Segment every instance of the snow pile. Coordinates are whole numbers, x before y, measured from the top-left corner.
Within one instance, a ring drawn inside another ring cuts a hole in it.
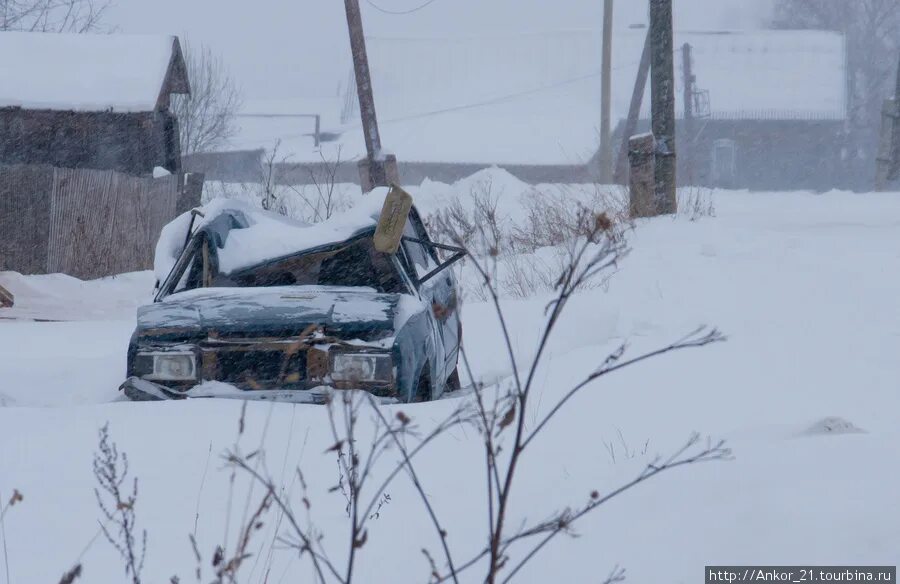
[[[604,494],[636,476],[655,454],[671,454],[693,430],[729,440],[735,461],[683,468],[641,485],[576,525],[579,538],[555,540],[517,582],[587,582],[602,579],[617,563],[627,569],[629,581],[695,582],[708,564],[822,564],[892,564],[900,543],[900,516],[894,484],[900,473],[896,455],[900,322],[895,300],[900,296],[900,199],[896,194],[718,193],[714,193],[715,216],[693,221],[684,216],[640,221],[629,235],[632,252],[606,286],[587,289],[572,298],[536,377],[539,393],[524,416],[537,421],[575,383],[589,373],[625,339],[632,354],[669,343],[703,323],[719,326],[730,340],[705,349],[666,356],[622,372],[583,392],[545,433],[524,465],[512,501],[511,525],[547,517],[555,510],[584,501],[594,489]],[[106,423],[141,483],[136,516],[150,536],[144,581],[168,581],[175,572],[188,579],[196,564],[187,534],[195,532],[204,559],[225,537],[233,544],[245,506],[246,484],[238,480],[233,488],[217,456],[238,441],[244,453],[265,446],[264,463],[305,519],[304,495],[330,557],[341,559],[346,545],[345,499],[331,488],[338,482],[328,414],[322,407],[279,404],[248,404],[244,435],[236,436],[242,404],[223,400],[115,404],[131,322],[98,321],[78,323],[0,323],[0,366],[5,404],[24,407],[0,408],[0,494],[19,488],[26,498],[4,517],[11,581],[52,582],[79,557],[91,581],[120,581],[122,568],[115,551],[98,537],[90,460],[99,427]],[[480,546],[485,523],[483,454],[478,433],[459,430],[431,444],[417,460],[417,475],[446,530],[448,544],[463,558]],[[408,480],[390,486],[390,501],[373,522],[355,566],[368,584],[427,581],[430,567],[419,551],[427,546],[437,558],[440,542]],[[512,370],[503,348],[500,326],[490,303],[469,301],[463,308],[464,342],[477,379],[507,383]],[[310,577],[308,564],[278,546],[274,514],[256,535],[246,579],[263,581],[266,573],[296,580]],[[517,362],[526,365],[535,351],[549,295],[540,293],[528,298],[502,300]],[[470,393],[451,400],[385,408],[388,417],[402,410],[426,432]],[[422,185],[416,201],[436,207],[451,194],[441,185]],[[363,416],[359,436],[369,436],[369,416]],[[307,489],[296,479],[295,465],[302,467]],[[479,581],[475,568],[462,582]]]
[[[0,319],[21,320],[78,321],[117,319],[133,321],[136,308],[152,300],[153,281],[150,272],[135,272],[86,282],[64,274],[36,275],[24,276],[16,272],[0,272],[0,284],[14,295],[16,300],[14,307],[0,310]]]

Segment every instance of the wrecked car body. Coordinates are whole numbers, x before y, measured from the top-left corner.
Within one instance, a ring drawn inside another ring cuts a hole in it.
[[[426,401],[459,386],[457,363],[461,333],[456,283],[449,265],[464,256],[463,250],[433,243],[405,191],[377,189],[345,215],[314,225],[301,224],[239,203],[218,201],[166,227],[157,250],[157,272],[160,282],[154,304],[138,309],[137,325],[128,349],[128,379],[120,386],[126,396],[135,400],[180,399],[190,397],[220,397],[322,403],[337,390],[365,390],[385,402]],[[183,232],[181,253],[172,253]],[[452,254],[443,260],[439,249]]]

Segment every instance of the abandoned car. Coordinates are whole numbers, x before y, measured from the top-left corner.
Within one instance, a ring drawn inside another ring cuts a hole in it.
[[[176,219],[163,230],[156,252],[157,293],[153,304],[140,308],[127,359],[128,378],[120,388],[132,400],[180,399],[190,397],[232,397],[322,404],[337,390],[366,390],[384,402],[427,401],[459,386],[457,361],[462,332],[455,278],[447,267],[464,256],[464,250],[432,242],[408,194],[396,187],[366,194],[350,211],[317,224],[303,224],[232,200],[217,200]]]

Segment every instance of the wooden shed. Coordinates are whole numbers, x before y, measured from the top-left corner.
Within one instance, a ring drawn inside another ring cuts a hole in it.
[[[178,38],[173,36],[60,34],[48,33],[0,32],[0,53],[7,56],[0,63],[0,164],[43,164],[58,167],[117,171],[135,175],[150,175],[155,167],[162,167],[172,172],[180,171],[180,146],[177,118],[169,111],[171,95],[190,93],[187,69]]]

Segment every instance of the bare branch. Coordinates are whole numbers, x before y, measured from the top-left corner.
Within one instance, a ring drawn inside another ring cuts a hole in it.
[[[191,86],[191,95],[173,95],[172,112],[178,117],[182,155],[213,151],[226,145],[228,140],[234,136],[238,129],[235,122],[235,117],[242,104],[241,94],[221,59],[206,46],[196,48],[185,42],[183,49]]]

